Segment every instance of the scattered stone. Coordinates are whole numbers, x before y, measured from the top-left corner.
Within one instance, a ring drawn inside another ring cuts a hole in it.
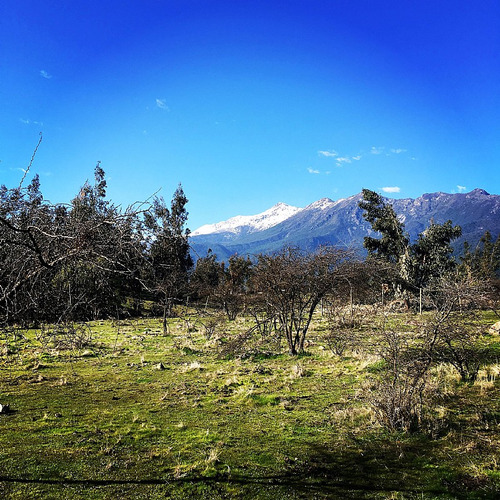
[[[93,352],[89,350],[85,350],[81,355],[83,357],[90,357],[94,356],[94,353]]]
[[[53,415],[57,418],[61,418],[62,416],[62,414],[60,413],[56,413]]]
[[[10,406],[8,404],[2,405],[4,404],[0,404],[0,414],[8,414],[10,411]]]
[[[165,370],[165,367],[162,362],[161,362],[154,366],[158,370]]]
[[[294,406],[291,401],[284,399],[285,400],[281,400],[280,405],[284,410],[288,411],[292,411],[294,408]]]
[[[489,328],[488,332],[493,335],[500,335],[500,321],[498,321]]]

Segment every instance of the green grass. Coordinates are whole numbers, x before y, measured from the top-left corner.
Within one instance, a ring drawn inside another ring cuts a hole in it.
[[[75,351],[56,351],[36,337],[36,331],[22,332],[23,338],[4,333],[0,337],[0,404],[10,404],[12,413],[0,416],[0,497],[5,498],[333,498],[496,498],[500,485],[500,379],[498,360],[489,360],[475,385],[460,384],[450,368],[437,369],[433,376],[442,386],[432,431],[411,435],[389,433],[379,426],[365,396],[367,386],[384,368],[374,353],[350,352],[342,359],[331,354],[321,339],[322,323],[318,317],[310,337],[307,356],[292,357],[256,343],[250,356],[220,358],[217,337],[207,341],[199,331],[188,332],[186,321],[171,320],[168,335],[163,337],[160,320],[91,323],[94,345]],[[248,325],[243,318],[225,326],[224,338],[231,338]],[[390,320],[413,330],[419,317],[399,315]],[[498,337],[486,339],[492,351],[499,352]],[[358,332],[368,337],[372,329],[362,324]],[[495,318],[484,317],[487,324]]]

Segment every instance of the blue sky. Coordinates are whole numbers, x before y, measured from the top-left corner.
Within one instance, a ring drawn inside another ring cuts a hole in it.
[[[384,192],[391,197],[416,197],[427,191],[460,192],[480,187],[500,195],[500,3],[496,0],[442,0],[436,2],[357,0],[306,1],[216,0],[47,1],[4,0],[0,6],[0,185],[17,186],[42,131],[44,137],[31,171],[40,175],[44,196],[54,202],[68,202],[86,179],[91,179],[97,160],[107,173],[110,199],[122,205],[145,199],[158,190],[168,201],[180,181],[189,199],[190,229],[237,215],[260,213],[279,201],[302,207],[322,197],[337,199],[357,193],[364,187]]]

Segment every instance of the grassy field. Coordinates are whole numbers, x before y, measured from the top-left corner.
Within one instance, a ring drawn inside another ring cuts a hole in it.
[[[5,498],[181,498],[497,498],[500,486],[500,355],[483,367],[475,384],[461,384],[455,371],[445,364],[432,370],[438,396],[430,427],[414,434],[390,433],[378,424],[368,398],[383,366],[374,349],[349,350],[342,358],[331,353],[323,339],[322,319],[318,317],[310,333],[306,356],[288,357],[285,347],[254,344],[244,356],[220,356],[224,343],[247,328],[250,320],[238,318],[207,340],[201,328],[184,319],[170,319],[168,336],[162,334],[160,321],[153,319],[91,323],[92,344],[76,349],[56,348],[36,330],[0,333],[0,404],[10,404],[10,413],[0,415],[0,497]],[[418,327],[419,317],[398,315],[391,319],[410,332]],[[492,352],[500,352],[499,337],[486,335],[484,340]],[[369,338],[377,322],[359,327],[358,334]],[[495,321],[492,315],[483,314],[485,325]]]

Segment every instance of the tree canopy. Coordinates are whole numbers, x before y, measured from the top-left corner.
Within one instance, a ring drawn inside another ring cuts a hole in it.
[[[383,259],[397,266],[399,273],[399,284],[408,289],[416,289],[427,286],[435,279],[453,270],[458,265],[452,255],[453,251],[450,243],[461,235],[462,231],[460,226],[454,226],[450,220],[442,224],[438,224],[431,221],[429,225],[419,236],[416,242],[412,244],[409,237],[405,231],[403,222],[399,220],[391,204],[387,203],[382,196],[375,192],[367,189],[362,189],[363,199],[359,204],[360,208],[364,210],[363,216],[371,225],[373,231],[380,233],[380,238],[370,236],[364,237],[364,246],[367,250],[369,257]]]

